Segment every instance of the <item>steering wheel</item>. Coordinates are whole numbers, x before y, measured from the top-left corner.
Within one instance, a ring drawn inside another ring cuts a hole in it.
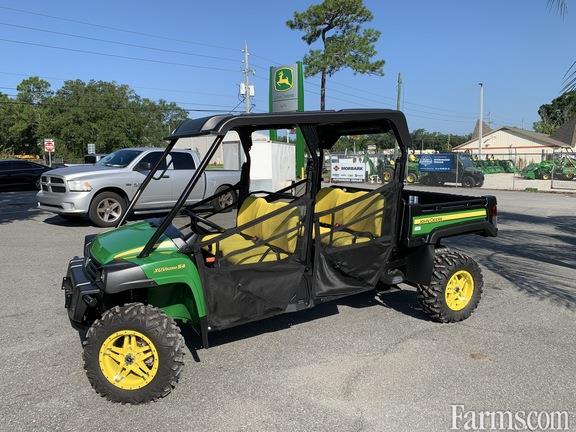
[[[189,216],[191,221],[191,226],[196,233],[204,235],[209,234],[220,233],[225,231],[225,228],[203,217],[192,211],[187,209],[183,209],[183,213]],[[205,228],[198,225],[199,222],[205,224],[216,231],[210,231]]]

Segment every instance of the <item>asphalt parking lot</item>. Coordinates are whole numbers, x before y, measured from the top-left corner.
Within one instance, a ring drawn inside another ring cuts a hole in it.
[[[68,323],[60,285],[69,258],[81,253],[84,235],[100,231],[84,222],[72,223],[35,209],[34,192],[0,192],[0,430],[19,430],[270,431],[438,431],[450,429],[451,404],[464,404],[468,410],[570,411],[572,429],[576,429],[576,343],[576,196],[538,193],[498,192],[500,233],[499,238],[463,237],[449,243],[472,254],[483,266],[485,285],[484,298],[475,314],[463,323],[445,325],[430,322],[417,306],[414,290],[406,286],[378,295],[364,294],[304,312],[278,317],[215,334],[213,347],[207,350],[198,349],[199,341],[188,331],[186,364],[179,385],[167,398],[141,407],[108,403],[92,390],[82,368],[80,338]]]

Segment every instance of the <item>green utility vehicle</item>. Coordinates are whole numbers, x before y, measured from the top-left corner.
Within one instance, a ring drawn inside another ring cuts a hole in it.
[[[342,297],[402,283],[414,286],[423,311],[434,321],[446,323],[464,320],[477,308],[482,292],[482,274],[476,262],[462,252],[443,247],[443,238],[464,234],[497,235],[495,197],[475,197],[402,190],[410,137],[404,115],[397,111],[374,109],[271,114],[221,115],[184,121],[171,135],[162,158],[151,169],[115,229],[85,238],[84,256],[71,259],[62,287],[71,324],[84,334],[84,364],[90,384],[101,395],[112,401],[138,404],[166,396],[176,384],[183,367],[184,342],[176,321],[187,323],[199,333],[204,349],[210,346],[210,333],[279,314],[301,311]],[[397,141],[401,154],[397,161],[392,181],[373,190],[322,185],[323,151],[331,149],[341,137],[390,133]],[[250,191],[252,133],[261,130],[300,128],[305,138],[308,156],[304,179],[277,191]],[[125,224],[141,193],[167,170],[166,161],[178,139],[197,136],[213,137],[213,142],[169,214],[162,218]],[[187,200],[228,131],[238,132],[244,155],[240,181],[234,186],[236,201],[217,211],[207,205],[227,189],[188,207]],[[224,218],[236,216],[230,227],[222,226]],[[220,214],[232,208],[236,213]]]

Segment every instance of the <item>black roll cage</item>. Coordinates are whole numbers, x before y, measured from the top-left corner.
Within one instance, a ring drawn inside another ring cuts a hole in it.
[[[240,181],[232,187],[238,190],[238,206],[242,203],[249,194],[250,150],[252,146],[251,133],[257,130],[299,128],[304,136],[311,162],[307,167],[307,176],[300,184],[306,183],[307,191],[313,200],[321,186],[322,176],[323,150],[331,148],[341,135],[380,133],[393,131],[397,139],[400,151],[394,182],[403,182],[410,138],[404,114],[399,111],[380,109],[355,109],[351,110],[294,112],[287,113],[228,115],[218,115],[184,121],[167,139],[168,145],[137,190],[126,211],[115,227],[122,226],[132,212],[139,198],[180,138],[211,135],[216,137],[170,212],[165,216],[138,256],[142,258],[149,255],[158,241],[186,203],[188,197],[205,171],[227,132],[233,130],[238,132],[246,160],[242,166]],[[191,209],[207,203],[216,197],[229,191],[225,190],[217,194],[192,205]],[[305,222],[307,232],[311,232],[313,220],[310,213]],[[305,239],[308,261],[310,250],[309,239]],[[398,208],[400,208],[402,194],[398,194]],[[288,190],[294,185],[279,191]]]

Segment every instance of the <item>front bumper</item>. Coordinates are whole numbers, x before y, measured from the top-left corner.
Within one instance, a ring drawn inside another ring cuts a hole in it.
[[[87,325],[85,318],[88,308],[96,305],[100,289],[95,283],[90,280],[86,273],[85,266],[85,260],[81,257],[74,257],[69,263],[66,275],[63,279],[62,286],[65,296],[65,304],[72,327],[78,330],[86,329]]]
[[[59,214],[77,214],[79,215],[88,213],[93,194],[92,192],[67,192],[61,193],[41,191],[37,193],[38,208],[47,211]]]

